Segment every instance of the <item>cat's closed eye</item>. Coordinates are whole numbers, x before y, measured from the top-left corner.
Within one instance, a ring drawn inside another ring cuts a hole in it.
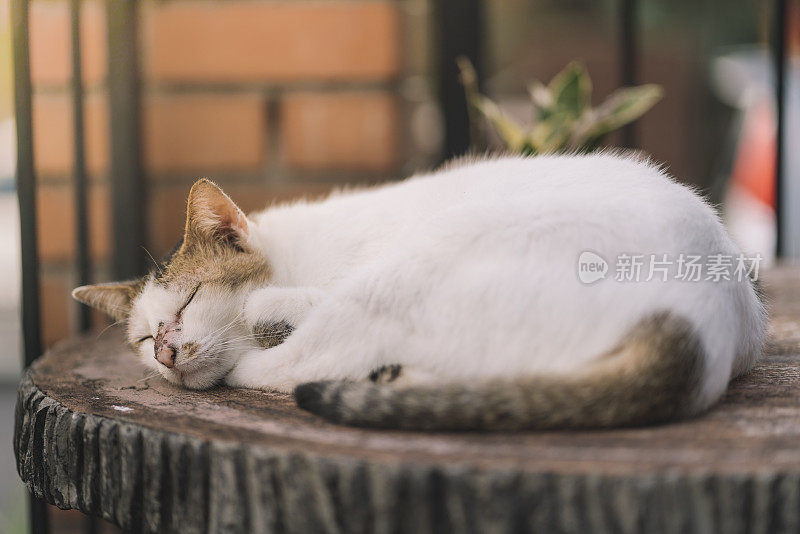
[[[183,312],[186,308],[192,301],[195,297],[202,283],[198,283],[195,287],[185,303],[181,307],[178,311],[176,315],[180,318]]]

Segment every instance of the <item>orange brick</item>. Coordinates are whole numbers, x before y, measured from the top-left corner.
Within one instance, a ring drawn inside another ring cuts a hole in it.
[[[76,301],[71,298],[71,291],[75,285],[74,271],[52,268],[44,270],[40,278],[40,314],[43,342],[46,348],[51,346],[56,342],[69,336],[74,332],[77,325],[77,318],[75,313],[80,307]],[[105,315],[93,309],[90,318],[90,323],[96,327],[105,327],[111,322]],[[66,518],[59,517],[58,525],[63,526],[61,520]]]
[[[158,258],[171,249],[182,235],[185,218],[186,201],[191,184],[181,185],[157,185],[155,190],[151,190],[148,215],[151,252]],[[328,193],[333,186],[329,184],[289,184],[278,186],[259,184],[229,184],[219,182],[225,191],[245,213],[259,211],[274,203],[302,198],[318,198]]]
[[[76,225],[73,189],[69,183],[40,184],[37,190],[37,201],[38,247],[42,261],[73,261],[76,242],[75,224]],[[90,186],[88,197],[89,236],[92,260],[97,261],[107,258],[109,253],[111,228],[109,190],[107,184],[98,184]]]
[[[216,169],[237,170],[258,168],[263,162],[266,135],[266,112],[262,97],[254,94],[244,95],[175,95],[154,97],[146,102],[144,118],[144,144],[145,160],[148,168],[155,171],[192,170],[204,173]]]
[[[74,131],[71,102],[67,94],[39,94],[34,97],[33,110],[34,154],[37,172],[41,175],[69,176],[73,171]],[[88,173],[93,174],[104,173],[108,167],[109,145],[108,102],[105,96],[95,94],[87,97],[84,104],[85,124],[85,142]]]
[[[73,164],[73,146],[72,109],[66,95],[35,95],[33,102],[33,125],[34,141],[33,145],[36,169],[39,174],[57,174],[62,175],[69,172]]]
[[[55,342],[68,336],[71,330],[71,310],[70,283],[65,273],[44,273],[40,279],[40,313],[43,343],[47,348]]]
[[[150,169],[158,171],[183,170],[207,171],[222,168],[236,170],[257,168],[262,163],[266,132],[263,99],[257,95],[176,95],[152,97],[144,102],[143,122],[145,161]],[[72,173],[74,137],[71,102],[67,94],[37,94],[34,99],[34,152],[38,173],[47,176],[68,176]],[[88,172],[92,174],[101,174],[107,171],[109,164],[109,142],[108,101],[105,95],[93,94],[85,99],[85,139]]]
[[[71,78],[71,48],[69,2],[52,2],[36,1],[31,4],[30,21],[30,54],[32,82],[36,85],[65,85]],[[105,14],[104,5],[98,1],[83,2],[81,16],[81,49],[84,84],[96,84],[105,77],[107,60]]]
[[[157,80],[172,81],[352,80],[379,80],[394,77],[399,64],[399,10],[393,2],[250,2],[240,1],[218,2],[182,1],[149,4],[145,12],[145,72]]]
[[[397,133],[398,129],[396,101],[391,93],[342,93],[328,94],[306,92],[291,94],[284,99],[282,112],[283,136],[286,162],[293,167],[303,169],[338,169],[384,171],[391,169],[396,162],[398,145]]]

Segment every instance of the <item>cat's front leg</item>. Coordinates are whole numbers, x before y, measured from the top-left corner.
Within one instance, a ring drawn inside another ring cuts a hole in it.
[[[334,290],[330,293],[307,291],[296,292],[292,289],[268,288],[254,294],[247,311],[252,325],[260,322],[297,321],[297,329],[283,343],[271,348],[251,350],[240,357],[226,379],[229,386],[267,389],[290,392],[300,383],[323,380],[367,380],[372,372],[386,365],[404,365],[402,361],[383,361],[384,348],[398,333],[392,321],[388,326],[364,313],[364,299],[346,297],[349,287],[341,291]]]
[[[245,305],[245,319],[249,330],[259,344],[265,348],[273,347],[283,342],[303,320],[314,306],[325,297],[325,293],[319,289],[306,287],[267,287],[253,291],[249,296]]]
[[[289,393],[297,385],[304,380],[295,372],[298,362],[296,354],[290,344],[285,343],[272,348],[260,349],[254,349],[242,355],[234,367],[225,378],[225,384],[232,387],[239,387],[272,390]]]
[[[225,379],[225,383],[230,386],[290,392],[299,384],[312,381],[325,380],[367,380],[371,372],[380,367],[380,362],[371,351],[356,351],[343,356],[342,352],[326,346],[327,336],[321,336],[314,323],[318,323],[315,317],[305,322],[298,330],[283,343],[271,348],[250,350],[241,356]],[[379,373],[375,375],[377,380]]]

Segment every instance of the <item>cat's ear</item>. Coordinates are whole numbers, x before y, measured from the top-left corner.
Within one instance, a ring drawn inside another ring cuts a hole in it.
[[[200,179],[192,187],[189,194],[184,243],[190,243],[194,240],[210,239],[231,241],[239,246],[244,247],[249,239],[249,223],[245,215],[236,205],[216,184],[206,179]]]
[[[75,288],[72,292],[73,298],[105,313],[117,320],[125,320],[129,315],[132,301],[135,297],[140,286],[140,280],[82,286]]]

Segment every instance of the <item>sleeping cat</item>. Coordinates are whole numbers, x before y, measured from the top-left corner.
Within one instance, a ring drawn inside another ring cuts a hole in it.
[[[300,406],[333,421],[353,425],[414,429],[529,429],[609,427],[660,422],[698,414],[720,398],[732,378],[749,370],[760,354],[765,331],[765,312],[749,278],[682,280],[679,261],[652,274],[644,264],[640,279],[609,274],[588,284],[579,277],[578,259],[588,250],[596,265],[630,257],[678,258],[685,254],[738,256],[737,249],[709,205],[647,161],[610,154],[562,156],[508,157],[457,162],[437,172],[377,187],[335,194],[322,201],[278,205],[247,217],[214,183],[201,179],[190,190],[184,238],[171,256],[144,279],[75,288],[74,297],[127,322],[128,340],[143,362],[173,383],[197,390],[218,384],[292,392]]]

